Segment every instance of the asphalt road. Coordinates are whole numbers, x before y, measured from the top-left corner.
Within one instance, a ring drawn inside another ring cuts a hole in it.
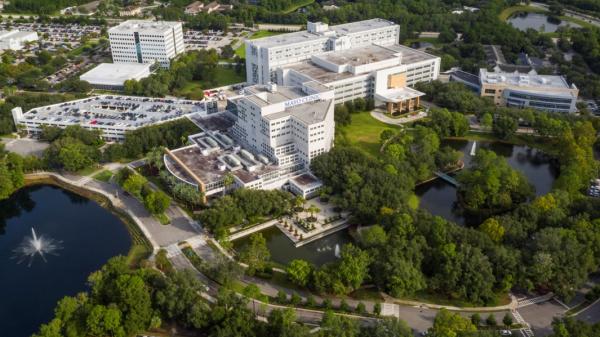
[[[600,301],[597,301],[583,311],[579,313],[576,317],[578,319],[588,323],[593,324],[600,322]]]

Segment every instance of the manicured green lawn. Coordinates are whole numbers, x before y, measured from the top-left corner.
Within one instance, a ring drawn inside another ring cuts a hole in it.
[[[240,83],[245,81],[245,72],[238,74],[236,73],[234,67],[230,68],[226,66],[219,66],[216,75],[214,79],[214,84],[207,81],[194,81],[187,83],[184,87],[180,89],[176,92],[176,96],[187,96],[191,93],[195,91],[200,91],[223,86],[233,84]]]
[[[427,42],[432,44],[436,47],[439,47],[444,44],[442,43],[438,40],[438,38],[429,37],[426,37],[422,38],[408,39],[402,43],[405,44],[403,45],[409,46],[416,42]]]
[[[282,34],[285,32],[279,32],[264,30],[260,30],[252,34],[250,38],[251,40],[256,39],[273,36]]]
[[[110,180],[113,175],[114,174],[110,171],[108,170],[104,170],[94,175],[93,178],[100,181],[107,182]]]
[[[235,50],[235,55],[236,55],[241,58],[245,58],[246,54],[245,42],[242,45]]]
[[[348,145],[357,148],[374,157],[378,156],[381,144],[380,143],[380,135],[382,131],[389,129],[393,130],[401,128],[399,126],[389,125],[379,121],[372,117],[369,112],[360,112],[351,115],[352,121],[350,125],[338,127],[336,135],[336,143],[343,145]]]
[[[539,8],[530,6],[518,5],[519,6],[515,6],[509,7],[505,9],[500,13],[499,18],[503,21],[505,21],[509,19],[513,14],[517,13],[521,13],[525,12],[530,13],[542,13],[547,12],[543,9]]]

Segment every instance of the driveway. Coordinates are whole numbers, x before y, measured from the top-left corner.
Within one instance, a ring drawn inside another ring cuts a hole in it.
[[[554,300],[551,300],[546,302],[534,304],[517,309],[521,315],[530,325],[536,336],[546,336],[552,334],[552,322],[555,317],[560,317],[567,311],[564,307]]]
[[[31,155],[41,157],[44,151],[49,145],[48,143],[28,138],[15,139],[9,138],[2,138],[2,143],[4,144],[7,151],[14,152],[22,156],[26,156]]]

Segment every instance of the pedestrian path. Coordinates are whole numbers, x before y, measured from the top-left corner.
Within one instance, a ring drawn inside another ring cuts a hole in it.
[[[528,298],[523,300],[519,300],[517,304],[517,308],[522,308],[531,305],[548,301],[554,297],[554,294],[551,292],[545,295],[532,298]]]
[[[169,258],[172,258],[178,256],[182,254],[182,252],[178,244],[179,243],[175,243],[162,248],[166,250],[168,259]]]
[[[522,325],[524,327],[520,329],[521,334],[522,332],[523,337],[534,337],[534,334],[530,327],[530,326],[523,318],[517,310],[513,310],[512,312],[513,318],[514,316],[517,322],[517,323]]]

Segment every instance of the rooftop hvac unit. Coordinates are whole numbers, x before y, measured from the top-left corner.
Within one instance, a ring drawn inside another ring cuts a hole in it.
[[[250,161],[254,161],[255,160],[254,155],[253,155],[249,152],[243,149],[238,153],[242,156],[242,157]]]

